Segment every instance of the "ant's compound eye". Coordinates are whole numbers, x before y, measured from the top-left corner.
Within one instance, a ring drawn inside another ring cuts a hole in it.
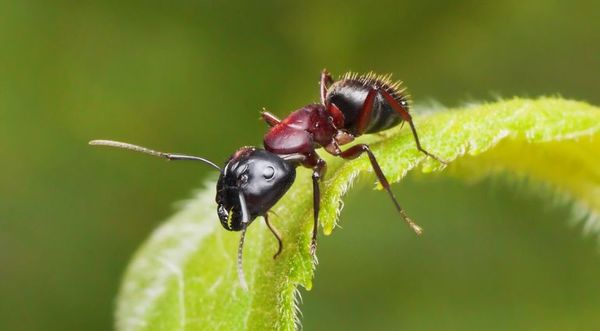
[[[271,166],[265,166],[263,172],[263,177],[268,180],[273,178],[275,173],[275,169]]]

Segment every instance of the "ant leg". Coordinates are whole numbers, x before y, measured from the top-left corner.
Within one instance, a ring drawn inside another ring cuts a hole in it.
[[[327,92],[328,86],[333,83],[333,80],[329,72],[325,69],[322,70],[320,81],[321,102],[324,106]]]
[[[322,159],[318,158],[316,161],[316,164],[313,169],[312,179],[313,185],[313,202],[314,220],[312,236],[310,248],[311,255],[315,255],[316,251],[317,241],[319,213],[320,207],[320,190],[319,185],[320,179],[324,176],[326,169],[326,162]]]
[[[277,230],[271,225],[269,221],[268,215],[266,212],[263,216],[263,217],[267,226],[272,233],[274,235],[278,242],[278,250],[277,252],[273,257],[275,260],[282,251],[282,241],[281,236]]]
[[[327,70],[323,69],[321,76],[320,82],[321,102],[326,108],[327,112],[332,116],[334,124],[337,128],[342,128],[344,125],[344,115],[335,104],[326,102],[327,91],[329,86],[333,83],[333,79]]]
[[[270,113],[263,109],[263,112],[261,112],[261,118],[271,127],[272,127],[280,123],[281,121],[274,115]]]
[[[270,213],[274,215],[279,218],[280,218],[280,215],[274,211],[272,210],[270,210],[266,213]]]
[[[333,122],[336,128],[343,128],[344,126],[344,119],[345,119],[344,115],[334,103],[330,103],[327,105],[325,105],[327,111],[331,116],[333,120]]]
[[[369,91],[362,106],[359,117],[358,122],[358,136],[364,133],[367,125],[370,119],[373,108],[374,101],[377,94],[378,93],[378,89],[371,88]]]
[[[409,123],[416,144],[419,151],[443,164],[447,164],[447,162],[439,158],[426,150],[421,146],[416,129],[412,120],[412,118],[407,109],[398,103],[390,94],[383,90],[378,91],[386,100],[390,105],[401,117],[405,121]]]
[[[340,153],[339,156],[345,159],[349,160],[354,159],[358,157],[364,153],[367,153],[368,156],[373,169],[374,170],[379,181],[383,187],[387,192],[392,200],[396,208],[406,223],[414,230],[416,234],[420,235],[422,233],[422,229],[411,219],[407,216],[403,209],[398,202],[393,192],[390,187],[390,185],[382,171],[374,155],[367,144],[359,144],[349,148],[349,149]]]

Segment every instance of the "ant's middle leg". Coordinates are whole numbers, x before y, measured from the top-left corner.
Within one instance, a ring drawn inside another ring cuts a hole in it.
[[[321,74],[320,83],[321,103],[325,106],[325,102],[328,86],[332,84],[333,80],[331,76],[327,70],[325,69],[324,68]]]
[[[343,158],[348,160],[357,158],[364,153],[367,153],[372,167],[378,179],[382,186],[387,192],[392,200],[396,208],[406,223],[419,235],[422,233],[422,229],[411,219],[406,214],[403,209],[398,202],[393,192],[390,187],[390,185],[379,165],[374,155],[367,144],[359,144],[349,148],[349,149],[340,153],[339,156]]]

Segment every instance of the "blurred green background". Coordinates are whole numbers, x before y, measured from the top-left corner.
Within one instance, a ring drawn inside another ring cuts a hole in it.
[[[302,2],[178,1],[0,1],[0,326],[0,330],[111,330],[113,309],[120,278],[131,255],[149,233],[174,211],[173,203],[189,197],[211,170],[192,164],[169,164],[132,153],[89,148],[86,141],[96,137],[118,139],[169,151],[197,154],[221,162],[238,146],[259,144],[266,126],[257,119],[262,106],[281,116],[300,106],[318,99],[318,74],[324,66],[337,75],[347,70],[388,72],[405,81],[415,102],[438,102],[450,106],[502,96],[533,96],[553,94],[600,104],[600,19],[600,2],[521,0],[487,2],[471,1]],[[450,179],[411,177],[394,188],[406,209],[427,229],[427,235],[418,240],[400,223],[385,194],[358,187],[348,196],[341,226],[333,236],[321,239],[314,290],[303,293],[303,322],[307,330],[395,329],[426,330],[587,330],[600,329],[600,261],[595,238],[582,236],[580,227],[567,226],[568,206],[551,206],[541,197],[495,179],[471,185]]]

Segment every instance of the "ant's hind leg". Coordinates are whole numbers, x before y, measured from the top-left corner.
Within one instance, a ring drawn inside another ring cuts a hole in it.
[[[367,125],[370,120],[374,102],[376,96],[378,92],[378,89],[370,89],[361,108],[360,114],[358,120],[358,126],[357,131],[359,136],[364,133],[367,127]]]
[[[422,229],[411,219],[406,214],[403,209],[398,202],[393,192],[390,187],[390,185],[379,165],[374,155],[367,144],[359,144],[349,148],[349,149],[340,153],[339,156],[345,159],[349,160],[354,159],[358,157],[364,153],[367,153],[368,156],[373,169],[379,181],[382,186],[387,192],[392,200],[397,210],[406,223],[414,230],[416,234],[420,235],[422,233]]]
[[[443,164],[447,164],[447,162],[441,159],[435,155],[429,152],[422,147],[420,143],[418,135],[411,116],[405,107],[399,104],[390,94],[383,90],[379,90],[379,92],[386,100],[391,106],[401,117],[405,121],[409,123],[415,142],[419,151]]]

